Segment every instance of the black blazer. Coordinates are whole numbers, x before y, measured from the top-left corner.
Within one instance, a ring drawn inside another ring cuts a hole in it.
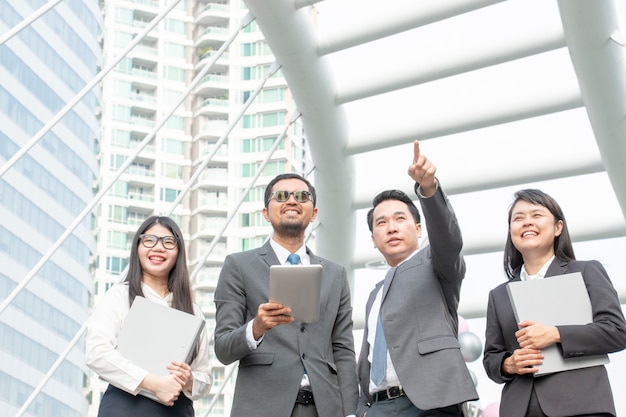
[[[501,371],[502,361],[520,347],[514,335],[518,328],[506,289],[507,282],[490,291],[487,312],[486,337],[483,364],[487,374],[495,382],[505,384],[502,392],[500,406],[500,415],[508,417],[525,417],[533,386],[540,404],[545,414],[551,417],[561,417],[588,414],[608,413],[615,416],[616,412],[607,373],[604,366],[599,366],[561,372],[535,378],[531,375],[517,375],[510,377],[503,375]],[[561,339],[561,348],[565,357],[602,354],[620,351],[626,347],[626,325],[618,296],[603,266],[597,261],[562,261],[555,259],[547,270],[546,277],[576,272],[582,273],[592,305],[593,323],[582,325],[558,326]],[[520,281],[520,267],[515,272],[515,281]]]

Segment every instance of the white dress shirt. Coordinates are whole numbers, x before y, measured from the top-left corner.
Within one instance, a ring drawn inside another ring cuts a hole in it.
[[[287,258],[291,253],[286,249],[272,239],[271,238],[270,244],[281,264],[288,264]],[[251,350],[255,350],[262,341],[263,339],[263,335],[257,340],[254,339],[252,326],[253,324],[253,320],[250,320],[246,327],[246,337],[248,346]],[[306,251],[306,248],[303,244],[295,253],[300,256],[300,263],[306,265],[310,265],[310,260],[309,256]]]
[[[122,282],[110,288],[98,304],[91,317],[87,328],[86,339],[86,358],[88,366],[96,372],[100,377],[116,387],[137,396],[140,390],[139,386],[144,379],[148,375],[148,371],[138,366],[131,361],[123,357],[115,348],[117,344],[117,336],[129,310],[128,293],[128,283]],[[192,400],[196,400],[208,395],[213,382],[208,339],[205,327],[199,339],[199,350],[191,365],[193,380],[193,392],[183,391],[186,396]],[[142,284],[142,290],[146,299],[171,307],[172,299],[172,293],[163,298],[148,285]],[[200,307],[194,304],[194,314],[205,319]],[[153,348],[158,349],[158,345]]]
[[[529,275],[526,270],[524,265],[522,265],[520,273],[520,279],[523,281],[542,279],[544,278],[548,268],[555,258],[554,254],[540,269],[537,273],[533,275]]]
[[[367,340],[369,347],[368,359],[371,365],[372,361],[374,343],[376,335],[377,322],[382,301],[382,296],[384,285],[381,285],[374,300],[367,320],[367,325],[368,333]],[[370,394],[378,392],[394,386],[400,386],[401,384],[398,377],[392,362],[388,351],[387,350],[386,370],[385,375],[380,385],[376,385],[370,378],[369,388]],[[396,266],[398,267],[421,251],[424,247],[428,246],[426,240],[419,249]]]
[[[270,244],[281,264],[288,264],[287,258],[291,253],[286,249],[272,239],[271,238]],[[257,340],[254,339],[252,326],[253,324],[253,319],[247,323],[246,332],[247,343],[251,350],[255,350],[262,341],[263,339],[263,335]],[[310,265],[310,258],[306,251],[306,248],[303,244],[295,253],[300,256],[300,264],[306,265]],[[310,386],[308,375],[305,373],[301,382],[301,387]]]

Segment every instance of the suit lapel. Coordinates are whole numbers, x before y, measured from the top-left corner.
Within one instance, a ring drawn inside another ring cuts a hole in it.
[[[401,273],[418,265],[422,263],[422,255],[420,254],[426,253],[422,250],[398,266],[389,269],[386,274],[384,281],[384,285],[381,303],[383,302],[388,292],[392,282],[398,270]]]
[[[549,277],[554,276],[565,274],[568,272],[568,262],[560,260],[555,258],[550,265],[546,271],[545,277]],[[513,272],[514,276],[513,280],[517,281],[521,281],[521,267],[519,267]]]
[[[319,258],[315,255],[313,253],[308,247],[306,247],[306,251],[309,257],[311,265],[312,264],[321,264],[322,262],[320,258]]]
[[[259,254],[261,260],[267,264],[268,266],[281,264],[277,257],[268,240],[265,244],[261,246]]]
[[[394,277],[397,270],[397,268],[396,267],[392,267],[387,271],[383,284],[384,285],[383,290],[381,301],[381,305],[383,302],[387,294]]]
[[[366,316],[369,316],[373,303],[380,288],[384,281],[380,281],[380,282],[376,284],[375,288],[371,291],[368,299],[366,303]]]
[[[568,264],[566,261],[562,261],[555,258],[548,268],[546,272],[546,277],[555,276],[564,274],[568,272],[567,269]]]

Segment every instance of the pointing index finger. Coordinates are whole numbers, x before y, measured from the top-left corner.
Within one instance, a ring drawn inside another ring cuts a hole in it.
[[[420,149],[419,141],[415,139],[414,144],[414,159],[413,164],[417,163],[421,154]]]

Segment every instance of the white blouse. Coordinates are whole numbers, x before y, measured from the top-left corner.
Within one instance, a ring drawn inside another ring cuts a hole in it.
[[[91,317],[87,328],[86,339],[86,357],[87,365],[103,379],[118,388],[135,395],[140,391],[139,385],[148,374],[147,370],[143,369],[121,355],[115,348],[117,344],[117,336],[129,310],[128,295],[128,284],[124,282],[111,287],[97,305]],[[183,391],[186,396],[192,400],[196,400],[209,395],[212,384],[212,369],[210,361],[209,343],[205,327],[200,336],[198,354],[190,365],[193,378],[193,392]],[[142,284],[142,290],[146,299],[171,307],[172,299],[172,293],[163,298],[148,285]],[[204,319],[204,315],[199,307],[194,303],[194,314]]]

